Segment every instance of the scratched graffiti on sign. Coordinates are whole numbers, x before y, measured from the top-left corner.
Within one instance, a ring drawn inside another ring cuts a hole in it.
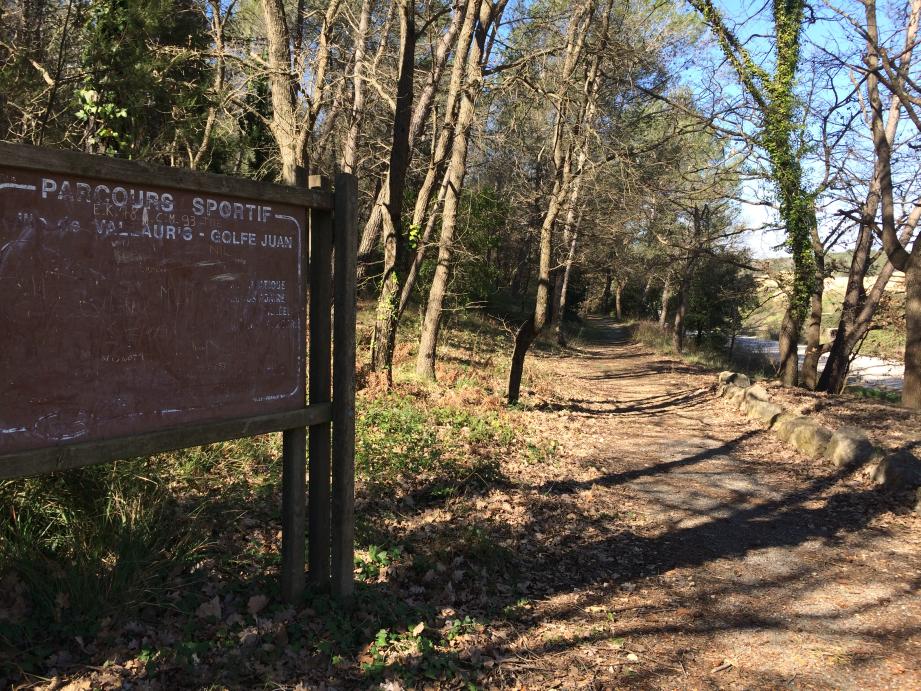
[[[292,410],[304,407],[304,235],[307,211],[298,207],[165,188],[21,171],[0,166],[0,454],[74,442],[131,435],[186,424]]]

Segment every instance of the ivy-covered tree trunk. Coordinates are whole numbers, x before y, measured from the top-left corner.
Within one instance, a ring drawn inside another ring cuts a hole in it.
[[[797,344],[809,311],[815,284],[816,259],[812,242],[816,223],[813,194],[806,189],[803,178],[800,149],[797,136],[800,126],[797,115],[799,108],[795,91],[806,5],[805,0],[772,0],[771,6],[774,23],[774,72],[770,73],[753,59],[742,41],[733,32],[712,0],[689,0],[709,25],[745,90],[751,97],[761,117],[758,140],[770,159],[770,173],[777,192],[781,220],[785,229],[787,250],[791,253],[794,266],[793,280],[787,291],[788,304],[783,323],[780,344],[781,379],[785,385],[796,385],[798,365]]]

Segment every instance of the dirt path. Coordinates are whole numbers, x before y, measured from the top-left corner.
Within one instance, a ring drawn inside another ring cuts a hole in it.
[[[504,672],[493,680],[519,681],[532,688],[630,686],[664,688],[921,688],[921,518],[875,493],[860,480],[798,455],[715,397],[713,376],[626,342],[622,330],[597,322],[599,338],[572,357],[540,360],[534,367],[536,409],[527,414],[532,425],[560,443],[554,464],[538,463],[518,470],[508,491],[483,502],[507,502],[512,546],[528,576],[523,587],[533,595],[519,626],[506,634]]]

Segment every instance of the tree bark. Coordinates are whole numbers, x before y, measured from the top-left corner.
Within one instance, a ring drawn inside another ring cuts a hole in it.
[[[607,315],[610,306],[611,298],[611,289],[613,277],[610,268],[605,269],[605,275],[602,295],[601,296],[599,306],[599,310],[600,314]]]
[[[483,73],[481,61],[485,44],[489,31],[497,25],[505,4],[505,0],[499,0],[494,9],[489,2],[477,2],[477,14],[479,18],[476,40],[472,40],[466,62],[465,86],[462,92],[452,144],[442,211],[438,258],[423,318],[416,364],[416,374],[425,379],[434,379],[436,353],[444,303],[453,256],[454,242],[458,212],[465,177],[470,130],[473,124],[477,98],[482,88]]]
[[[372,370],[386,373],[388,385],[392,384],[392,362],[396,336],[398,301],[402,283],[400,275],[406,263],[406,240],[402,225],[402,210],[406,175],[409,157],[409,127],[412,111],[416,37],[415,24],[415,6],[413,0],[402,0],[399,8],[400,18],[400,67],[397,85],[396,106],[394,113],[388,184],[386,188],[386,203],[383,216],[384,228],[384,272],[376,313],[376,318],[371,347]]]
[[[567,344],[564,325],[568,299],[568,290],[578,239],[578,231],[573,232],[564,268],[563,276],[560,294],[559,315],[557,323],[557,343],[564,348]]]
[[[864,59],[867,66],[866,85],[871,114],[871,129],[876,161],[876,171],[879,180],[882,242],[888,258],[895,268],[905,272],[906,290],[905,309],[906,325],[905,370],[901,404],[912,409],[921,409],[921,254],[919,250],[921,243],[915,242],[910,253],[897,235],[891,161],[892,147],[886,130],[877,72],[880,66],[879,41],[875,0],[864,0],[866,27],[867,50]],[[912,0],[909,22],[906,32],[906,40],[900,67],[907,73],[910,64],[921,11],[921,1]]]
[[[358,26],[355,36],[355,59],[352,79],[353,95],[349,126],[343,147],[342,162],[342,171],[353,175],[357,173],[358,142],[360,129],[364,114],[364,86],[365,78],[364,74],[367,38],[369,33],[370,19],[374,4],[374,0],[363,0],[361,8]]]
[[[905,295],[906,341],[904,359],[904,365],[905,369],[902,393],[902,405],[912,409],[921,409],[921,262],[917,252],[913,250],[911,257],[905,272]]]
[[[270,128],[279,150],[281,169],[281,181],[286,184],[295,184],[298,176],[298,168],[303,167],[303,149],[300,144],[300,133],[298,123],[294,86],[291,74],[290,37],[283,0],[262,0],[267,44],[270,89],[272,106],[272,117]]]
[[[806,328],[806,350],[802,367],[801,376],[802,386],[813,391],[816,387],[818,378],[818,363],[824,351],[821,339],[824,286],[824,253],[817,251],[814,284],[810,302],[810,310]]]
[[[412,115],[409,127],[409,148],[411,152],[423,129],[431,111],[435,96],[455,38],[466,15],[466,4],[474,0],[456,0],[451,23],[439,42],[432,68],[431,77],[420,93]],[[383,216],[386,205],[386,191],[389,186],[390,170],[385,175],[384,183],[379,191],[361,236],[358,252],[359,267],[357,280],[361,281],[367,269],[367,262],[379,238],[383,224]]]
[[[795,386],[798,380],[798,341],[802,326],[797,320],[796,311],[789,305],[784,314],[778,343],[780,352],[779,369],[782,382],[788,386]]]
[[[578,6],[571,16],[559,85],[557,111],[555,118],[552,149],[555,172],[554,183],[540,230],[538,281],[533,317],[524,323],[517,332],[512,355],[507,392],[508,404],[515,404],[519,399],[524,360],[530,347],[545,326],[549,299],[553,229],[571,186],[573,143],[564,141],[567,129],[567,93],[573,73],[581,58],[591,18],[592,3],[588,1]],[[599,59],[595,56],[584,82],[583,93],[586,97],[577,116],[582,137],[594,109],[594,102],[597,97]],[[611,8],[609,3],[603,19],[602,36],[607,36]]]
[[[663,286],[661,301],[661,307],[659,317],[659,327],[664,330],[666,328],[668,321],[668,304],[672,296],[671,279],[670,275],[666,275]]]

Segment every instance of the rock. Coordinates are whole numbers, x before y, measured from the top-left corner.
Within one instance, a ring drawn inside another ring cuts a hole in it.
[[[788,441],[806,455],[817,459],[823,455],[832,436],[832,431],[804,417],[805,422],[794,425]]]
[[[806,417],[800,415],[789,413],[782,413],[775,421],[772,428],[777,436],[783,441],[788,442],[795,427],[802,424],[806,424],[810,422]]]
[[[875,451],[864,430],[857,427],[843,427],[834,432],[823,454],[838,468],[853,467],[866,463],[873,455]]]
[[[770,400],[770,396],[765,388],[759,384],[754,384],[746,389],[745,394],[746,400],[753,399],[759,401],[766,402]]]
[[[897,491],[921,487],[921,461],[908,451],[901,450],[886,455],[877,466],[872,475],[873,483],[883,489],[891,491]]]
[[[727,386],[727,391],[725,397],[730,403],[734,403],[737,404],[744,399],[745,390],[737,386],[731,384]]]
[[[916,494],[917,498],[917,502],[915,508],[915,512],[919,514],[921,514],[921,488],[920,486],[917,490]]]
[[[724,371],[719,374],[719,382],[726,384],[732,384],[745,389],[751,385],[750,378],[746,375],[741,373]]]
[[[770,427],[773,423],[784,411],[781,406],[765,401],[754,399],[746,399],[748,402],[748,409],[747,413],[748,417],[757,419]]]

